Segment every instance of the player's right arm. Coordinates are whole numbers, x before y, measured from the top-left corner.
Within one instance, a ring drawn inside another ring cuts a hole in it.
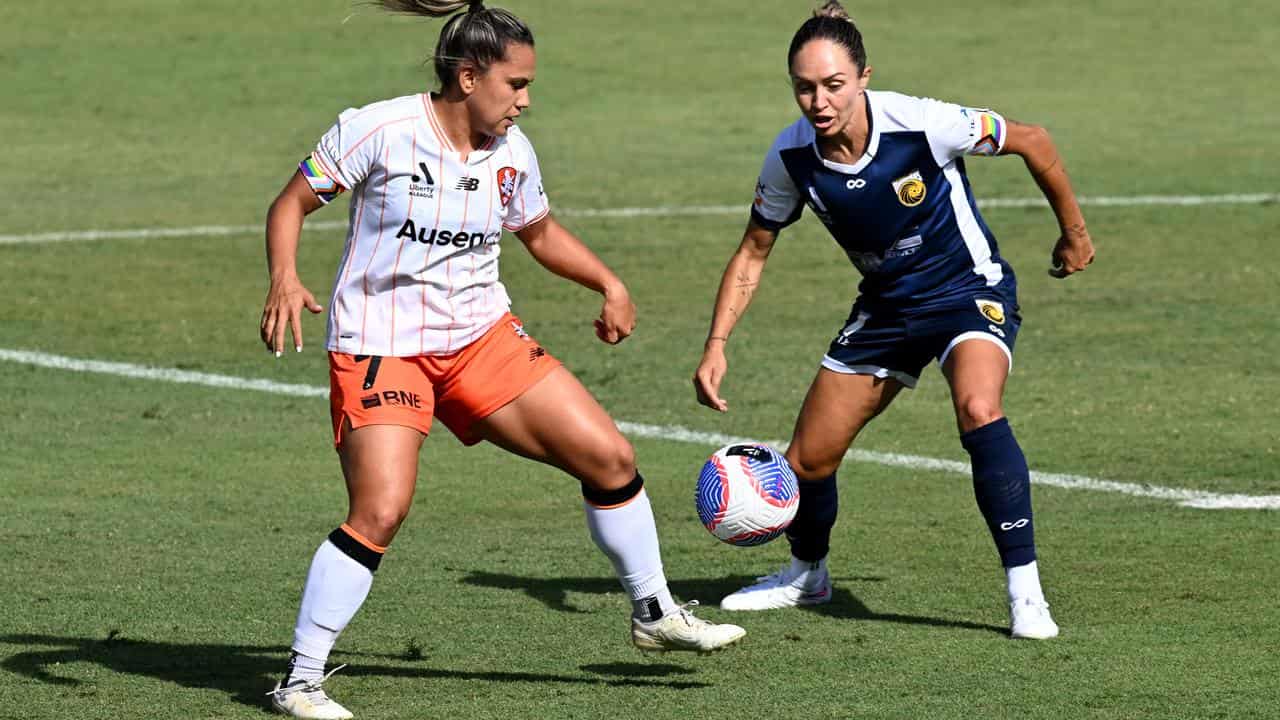
[[[292,177],[273,202],[268,213],[266,233],[266,247],[270,284],[260,325],[261,339],[278,358],[283,352],[286,325],[291,330],[296,352],[302,350],[301,309],[305,306],[311,313],[320,313],[323,309],[298,277],[296,262],[299,239],[305,216],[324,205],[300,168]]]
[[[719,396],[719,388],[727,370],[725,347],[733,329],[746,310],[758,286],[768,257],[781,230],[799,219],[804,203],[781,157],[780,149],[796,145],[796,128],[806,121],[801,120],[778,135],[766,156],[757,183],[749,222],[739,247],[730,260],[721,279],[710,328],[702,358],[693,379],[698,401],[705,406],[726,413],[729,405]]]
[[[278,358],[283,354],[286,327],[290,330],[296,351],[302,351],[301,311],[303,307],[314,314],[324,311],[298,277],[296,262],[300,234],[305,216],[327,204],[347,189],[355,188],[367,178],[377,158],[382,135],[373,131],[386,125],[385,115],[377,110],[391,105],[382,103],[363,109],[349,109],[340,114],[337,121],[321,138],[314,151],[299,164],[298,169],[271,205],[267,218],[266,245],[270,285],[260,325],[261,339]]]
[[[763,227],[753,218],[748,225],[738,249],[731,258],[722,276],[716,300],[709,334],[704,346],[704,353],[693,379],[698,401],[705,406],[723,412],[728,411],[727,403],[719,395],[720,385],[727,371],[726,345],[731,332],[748,307],[760,282],[767,259],[778,236],[778,231]]]

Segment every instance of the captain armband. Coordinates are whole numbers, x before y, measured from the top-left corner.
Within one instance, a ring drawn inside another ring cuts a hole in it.
[[[312,156],[308,156],[299,165],[299,169],[313,191],[323,204],[327,204],[345,190],[337,181],[326,174],[323,168]]]

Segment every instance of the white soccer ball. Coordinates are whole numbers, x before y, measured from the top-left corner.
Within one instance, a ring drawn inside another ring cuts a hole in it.
[[[782,533],[795,517],[799,500],[796,476],[784,457],[772,448],[758,443],[728,445],[718,450],[709,458],[700,471],[695,498],[699,518],[708,531],[724,542],[741,546],[759,545],[768,542]]]

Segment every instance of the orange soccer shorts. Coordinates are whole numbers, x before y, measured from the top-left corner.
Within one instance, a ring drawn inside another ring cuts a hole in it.
[[[474,445],[482,439],[472,433],[472,425],[520,396],[560,364],[524,331],[520,320],[509,312],[482,336],[457,353],[441,356],[382,357],[330,352],[331,413],[336,446],[341,444],[346,420],[352,429],[374,424],[388,424],[412,427],[427,435],[435,415],[466,445]]]

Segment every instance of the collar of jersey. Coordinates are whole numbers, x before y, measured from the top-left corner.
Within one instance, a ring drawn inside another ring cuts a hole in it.
[[[428,124],[435,133],[442,151],[457,155],[461,155],[453,147],[443,129],[443,125],[435,114],[431,99],[431,93],[422,93],[424,116]],[[490,136],[489,140],[483,147],[472,150],[467,156],[465,165],[474,165],[483,162],[496,152],[506,141],[506,137]]]
[[[874,91],[868,90],[863,92],[871,124],[871,133],[866,150],[861,158],[855,163],[851,165],[828,160],[822,156],[816,142],[816,133],[811,145],[813,151],[824,166],[834,171],[846,174],[858,174],[872,161],[877,151],[880,138],[880,131],[884,124],[883,118],[879,110],[878,104],[872,102]]]

